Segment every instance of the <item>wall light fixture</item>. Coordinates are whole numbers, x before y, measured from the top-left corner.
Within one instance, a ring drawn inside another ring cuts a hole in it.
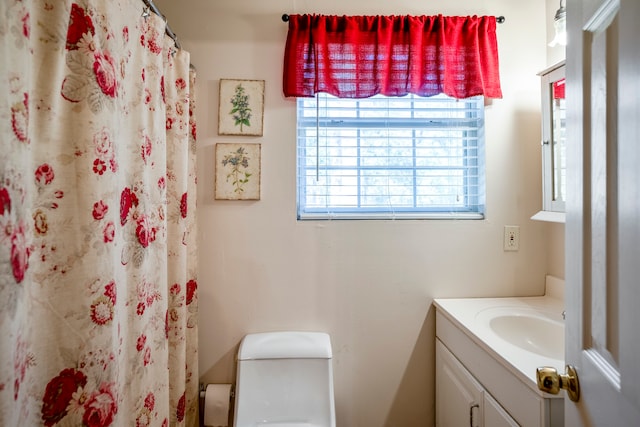
[[[566,46],[567,42],[566,25],[566,10],[563,5],[563,1],[560,0],[560,5],[559,9],[555,12],[554,23],[555,37],[549,44],[550,47],[554,47],[558,45],[562,46]]]

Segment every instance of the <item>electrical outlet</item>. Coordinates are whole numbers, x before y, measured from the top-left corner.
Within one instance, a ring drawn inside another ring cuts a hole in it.
[[[503,251],[519,251],[519,226],[504,226],[504,232]]]

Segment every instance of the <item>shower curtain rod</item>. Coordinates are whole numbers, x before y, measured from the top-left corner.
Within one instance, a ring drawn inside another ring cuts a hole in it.
[[[497,16],[496,18],[496,22],[500,24],[504,23],[505,21],[505,17],[503,16]],[[288,22],[289,20],[289,15],[287,14],[283,14],[282,17],[281,16],[283,22]]]
[[[152,0],[142,0],[146,7],[159,16],[165,21],[165,31],[168,36],[172,38],[177,48],[182,49],[177,39],[177,36],[173,32],[168,24],[167,19],[159,10]],[[144,17],[148,16],[148,10],[144,10],[143,15]]]
[[[165,31],[168,36],[174,41],[176,48],[181,49],[181,46],[177,39],[177,37],[171,29],[168,24],[166,16],[161,13],[157,7],[153,2],[153,0],[141,0],[146,5],[147,9],[143,11],[143,17],[148,16],[150,10],[162,18],[165,22]],[[191,62],[189,65],[192,70],[196,70],[196,68]]]

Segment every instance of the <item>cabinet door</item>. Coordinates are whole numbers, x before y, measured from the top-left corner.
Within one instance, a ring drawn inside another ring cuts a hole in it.
[[[546,211],[565,212],[566,188],[566,130],[565,71],[564,62],[541,74],[542,96],[542,142],[543,164],[543,209]]]
[[[519,425],[500,405],[492,396],[485,391],[484,394],[484,424],[488,427],[519,427]]]
[[[454,356],[446,348],[440,341],[436,339],[436,427],[459,427],[463,426],[482,427],[483,411],[482,405],[483,399],[483,388]]]

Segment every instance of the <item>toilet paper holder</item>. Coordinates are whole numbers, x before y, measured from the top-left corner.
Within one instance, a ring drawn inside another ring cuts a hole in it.
[[[206,388],[207,384],[201,383],[199,385],[199,395],[201,399],[204,399],[206,392]],[[230,398],[234,398],[235,396],[235,388],[233,384],[231,385],[230,394]]]
[[[227,426],[231,425],[233,418],[232,413],[235,401],[234,385],[228,383],[224,384],[208,383],[206,384],[199,384],[200,409],[201,425],[208,426]]]

